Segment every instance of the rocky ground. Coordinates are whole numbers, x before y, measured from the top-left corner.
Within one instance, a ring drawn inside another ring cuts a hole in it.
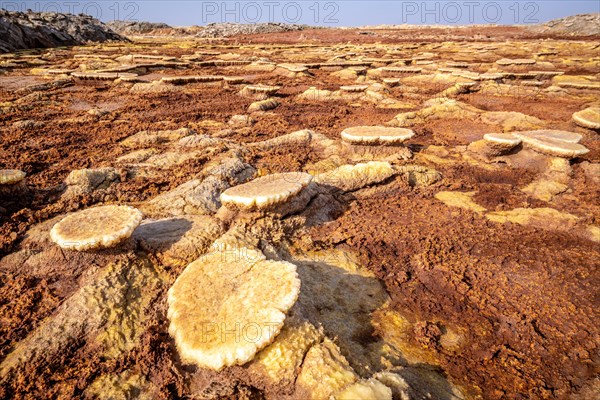
[[[315,30],[238,36],[239,47],[229,41],[165,38],[12,53],[0,57],[0,169],[24,170],[25,180],[0,186],[0,398],[323,398],[348,396],[349,389],[383,386],[392,398],[433,398],[437,399],[596,398],[599,392],[598,310],[600,218],[600,142],[597,129],[586,123],[598,117],[600,78],[596,36],[587,40],[541,39],[515,27],[459,28],[446,31],[421,27],[410,30]],[[295,264],[301,284],[300,293],[277,336],[246,363],[212,371],[183,359],[169,331],[168,290],[190,263],[215,250],[214,243],[254,249],[269,260]],[[111,249],[79,252],[61,249],[49,238],[50,229],[68,213],[103,204],[128,204],[144,212],[144,219],[130,239]],[[227,189],[273,172],[311,173],[314,181],[283,206],[261,211],[240,211],[220,204],[220,194]],[[398,145],[354,144],[340,136],[343,130],[365,124],[411,129],[415,135]],[[531,138],[535,130],[565,130],[582,147],[550,140],[550,151]],[[492,133],[516,133],[506,136],[519,144],[504,147],[483,137]],[[558,156],[555,151],[582,148],[590,151]],[[427,38],[414,43],[416,29]]]
[[[558,34],[572,36],[595,36],[600,35],[600,13],[596,14],[586,14],[576,15],[554,20],[531,27],[532,30],[544,34]]]
[[[140,22],[134,21],[111,21],[106,24],[109,28],[118,33],[129,37],[150,36],[195,36],[203,38],[227,38],[242,35],[265,34],[278,32],[299,31],[310,28],[306,25],[279,23],[258,23],[252,24],[230,23],[211,23],[204,26],[192,25],[194,26],[183,26],[173,27],[163,23]]]
[[[174,29],[166,23],[155,23],[147,22],[127,21],[115,20],[107,23],[106,24],[109,28],[118,33],[124,35],[131,35],[152,33],[158,31]]]
[[[12,52],[20,49],[39,48],[45,48],[84,44],[88,42],[123,41],[127,39],[115,33],[101,22],[90,16],[82,14],[76,15],[51,12],[12,12],[0,9],[0,53]]]
[[[184,27],[173,27],[164,23],[158,23],[139,21],[125,21],[116,20],[105,23],[110,29],[119,34],[127,37],[146,36],[195,36],[204,29],[203,27],[196,25]]]

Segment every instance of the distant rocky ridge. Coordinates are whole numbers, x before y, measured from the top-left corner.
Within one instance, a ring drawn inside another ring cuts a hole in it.
[[[165,23],[160,23],[129,21],[112,21],[106,24],[90,16],[82,14],[77,15],[48,12],[11,12],[0,9],[0,53],[12,52],[20,49],[41,48],[83,44],[89,42],[100,42],[112,40],[127,41],[126,36],[164,36],[195,36],[203,38],[224,38],[240,35],[261,34],[303,30],[318,28],[306,25],[269,22],[271,23],[242,24],[236,23],[214,23],[204,26],[172,27]],[[537,36],[582,37],[600,36],[600,14],[582,14],[554,20],[541,24],[520,27],[527,32],[531,32]],[[377,29],[410,29],[408,25],[381,25],[362,28]],[[447,29],[451,27],[441,27]]]
[[[125,37],[114,32],[100,21],[87,15],[82,14],[76,15],[51,12],[15,12],[0,10],[0,53],[12,52],[20,49],[41,48],[83,44],[87,42],[102,42],[111,40],[118,41],[128,41]]]
[[[557,35],[574,36],[596,36],[600,35],[600,13],[594,14],[581,14],[553,20],[543,24],[533,26],[531,29],[538,33]]]
[[[206,25],[202,31],[198,33],[198,37],[212,38],[227,37],[238,35],[256,34],[267,33],[293,31],[297,31],[307,29],[316,28],[306,25],[297,24],[277,23],[270,22],[270,23],[243,24],[235,23],[214,23]]]
[[[119,34],[127,36],[178,36],[195,35],[203,29],[203,27],[195,25],[186,27],[173,27],[165,23],[158,23],[142,21],[125,21],[115,20],[106,23],[106,25]]]
[[[131,34],[141,34],[150,33],[157,30],[173,29],[170,25],[160,22],[131,21],[114,20],[106,23],[106,25],[114,31],[120,34],[126,35]]]
[[[579,37],[600,36],[600,14],[581,14],[553,20],[544,23],[532,25],[519,25],[518,27],[529,31],[538,35],[550,35],[564,37]],[[378,30],[402,29],[409,30],[426,28],[433,29],[447,30],[464,28],[466,26],[456,25],[411,25],[407,24],[397,25],[384,24],[380,25],[370,25],[358,27],[359,29]],[[473,28],[497,27],[502,25],[492,24],[476,24],[467,26]]]

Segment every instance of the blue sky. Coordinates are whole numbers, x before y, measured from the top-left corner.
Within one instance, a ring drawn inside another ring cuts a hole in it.
[[[271,0],[244,1],[162,0],[116,1],[112,0],[14,1],[0,0],[0,8],[15,10],[55,11],[90,14],[104,21],[115,19],[162,22],[172,25],[203,25],[214,22],[284,22],[328,26],[351,26],[385,24],[441,24],[445,25],[494,23],[501,24],[530,24],[575,14],[600,12],[600,0],[566,0],[524,1],[511,0],[481,1],[467,0],[463,1],[395,0],[342,0],[332,1],[298,0],[291,1]]]

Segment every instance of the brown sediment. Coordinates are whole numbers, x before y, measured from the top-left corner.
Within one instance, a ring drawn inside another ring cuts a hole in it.
[[[413,339],[416,345],[427,346],[445,371],[465,383],[473,392],[487,398],[519,397],[563,397],[578,391],[597,373],[597,351],[595,319],[595,300],[587,294],[600,282],[597,273],[598,244],[557,233],[507,224],[503,225],[492,224],[468,211],[452,210],[429,196],[415,193],[396,183],[390,185],[380,194],[356,201],[342,217],[326,226],[313,229],[313,238],[324,243],[352,248],[360,252],[361,260],[384,281],[396,307],[411,316],[414,321],[427,321],[442,325],[459,326],[465,330],[466,344],[457,352],[450,352],[439,346],[434,337],[425,340],[417,331]],[[517,199],[507,198],[503,205],[512,208]],[[504,199],[494,196],[495,201]]]

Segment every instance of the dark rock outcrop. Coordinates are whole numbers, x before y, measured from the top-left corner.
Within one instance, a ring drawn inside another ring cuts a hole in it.
[[[100,21],[87,15],[81,14],[77,15],[48,12],[15,12],[0,10],[0,53],[12,52],[20,49],[41,48],[83,44],[87,42],[101,42],[111,40],[126,41],[126,38],[114,32]]]

